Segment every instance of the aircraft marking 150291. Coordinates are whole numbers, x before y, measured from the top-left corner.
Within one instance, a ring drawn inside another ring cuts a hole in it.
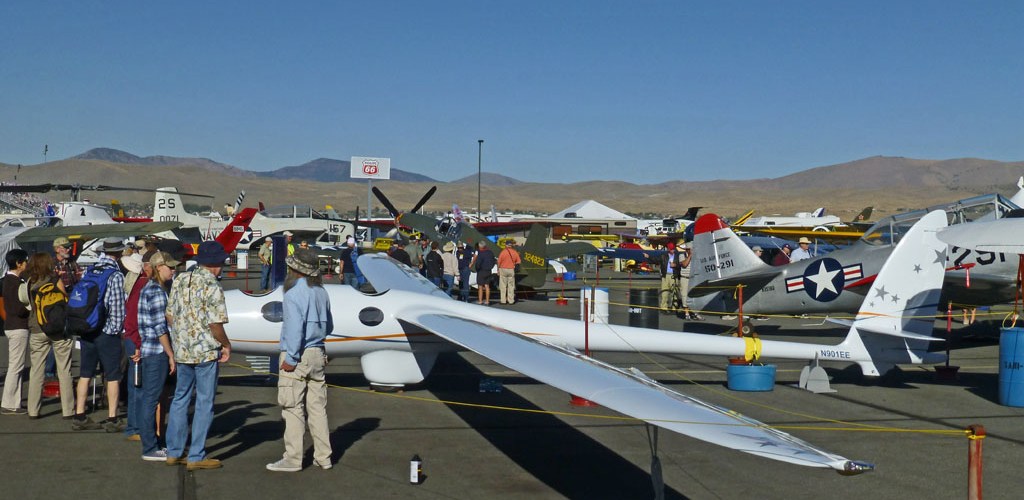
[[[981,265],[987,265],[995,263],[998,255],[998,262],[1006,262],[1006,257],[1004,253],[1000,253],[983,251],[977,251],[967,248],[952,246],[948,260],[952,262],[953,266],[961,266],[965,264],[965,260],[973,253],[975,253],[974,261]]]

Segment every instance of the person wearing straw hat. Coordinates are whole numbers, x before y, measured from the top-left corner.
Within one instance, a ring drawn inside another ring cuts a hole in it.
[[[213,418],[219,364],[230,360],[231,345],[223,325],[228,322],[224,293],[217,279],[229,255],[218,241],[206,241],[200,244],[195,259],[198,265],[173,281],[168,302],[167,313],[178,376],[175,390],[168,414],[167,441],[167,465],[186,464],[189,471],[200,469],[216,469],[222,466],[220,460],[208,458],[205,443]],[[189,430],[189,407],[195,393],[195,401],[191,429],[191,442],[186,444]],[[187,444],[189,452],[187,458],[183,456]]]
[[[798,239],[798,248],[792,251],[790,257],[790,261],[793,262],[810,259],[812,256],[809,249],[810,248],[811,240],[805,236]]]
[[[314,445],[314,464],[324,470],[332,468],[332,451],[326,410],[327,394],[325,380],[326,353],[324,349],[326,336],[333,331],[333,320],[328,293],[323,287],[316,253],[308,249],[299,249],[286,259],[288,274],[284,286],[283,313],[279,360],[281,372],[278,381],[278,401],[282,408],[282,417],[285,422],[284,442],[285,450],[281,460],[265,465],[268,470],[278,472],[297,472],[301,470],[304,451],[303,440],[307,425]]]

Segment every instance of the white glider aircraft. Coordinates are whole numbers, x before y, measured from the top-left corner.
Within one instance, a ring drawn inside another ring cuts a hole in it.
[[[469,349],[527,376],[657,426],[709,442],[764,457],[805,466],[831,468],[847,474],[869,470],[872,466],[840,457],[729,410],[680,394],[635,371],[622,370],[578,353],[584,343],[584,325],[580,322],[457,302],[414,271],[381,254],[360,255],[359,267],[377,291],[366,295],[346,285],[327,285],[335,318],[347,318],[325,342],[328,356],[359,356],[365,377],[373,384],[398,386],[421,382],[430,371],[439,352]],[[944,272],[944,259],[935,259],[947,249],[934,234],[946,224],[944,212],[935,212],[925,217],[907,233],[880,272],[845,341],[835,346],[714,336],[603,324],[591,324],[588,344],[593,351],[652,352],[754,357],[757,350],[762,357],[858,363],[866,375],[878,375],[899,363],[943,362],[944,356],[926,352],[933,322],[917,318],[933,316]],[[276,355],[279,349],[282,289],[258,297],[236,290],[225,292],[230,321],[225,327],[236,353]]]

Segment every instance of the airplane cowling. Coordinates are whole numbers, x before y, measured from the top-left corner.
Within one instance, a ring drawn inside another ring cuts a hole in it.
[[[437,357],[437,352],[415,352],[388,350],[380,350],[365,354],[360,358],[363,374],[372,385],[400,386],[422,382],[432,369]]]

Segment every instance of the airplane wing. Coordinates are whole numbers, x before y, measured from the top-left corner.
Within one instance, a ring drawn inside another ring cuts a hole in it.
[[[552,226],[556,223],[541,221],[534,221],[525,220],[521,221],[497,222],[478,222],[471,225],[482,234],[487,235],[499,235],[517,232],[526,231],[534,224],[540,224],[544,226]]]
[[[855,229],[824,231],[815,231],[809,227],[786,227],[760,228],[744,227],[739,229],[755,233],[771,236],[775,236],[794,239],[801,237],[805,237],[832,242],[839,241],[851,241],[859,239],[863,236],[864,231]]]
[[[671,390],[644,376],[631,373],[575,352],[519,334],[455,316],[437,313],[426,308],[411,307],[399,313],[401,320],[427,330],[438,336],[537,380],[617,411],[643,420],[651,424],[704,441],[758,456],[809,467],[828,468],[843,472],[864,471],[873,466],[858,463],[825,451],[795,437],[729,410]]]
[[[57,237],[62,236],[72,239],[89,239],[118,236],[127,237],[132,236],[154,234],[175,229],[181,226],[181,222],[164,221],[162,222],[138,223],[123,223],[71,226],[43,227],[33,227],[16,236],[16,241],[20,243],[51,241]]]
[[[546,257],[549,259],[555,259],[563,257],[597,253],[598,249],[592,244],[585,242],[567,242],[563,243],[557,243],[549,244],[546,248]]]
[[[1024,218],[1004,218],[991,221],[963,223],[950,226],[938,233],[938,239],[950,245],[973,249],[977,251],[1018,254],[1024,254]]]
[[[428,306],[410,304],[395,313],[399,320],[429,331],[450,342],[473,351],[532,378],[660,427],[712,443],[764,457],[805,466],[834,469],[846,473],[865,472],[874,466],[848,460],[815,447],[799,439],[731,411],[673,391],[644,376],[630,373],[572,351],[519,334],[441,312]],[[382,254],[363,254],[357,260],[361,270],[378,292],[394,289],[446,295],[415,271]]]

